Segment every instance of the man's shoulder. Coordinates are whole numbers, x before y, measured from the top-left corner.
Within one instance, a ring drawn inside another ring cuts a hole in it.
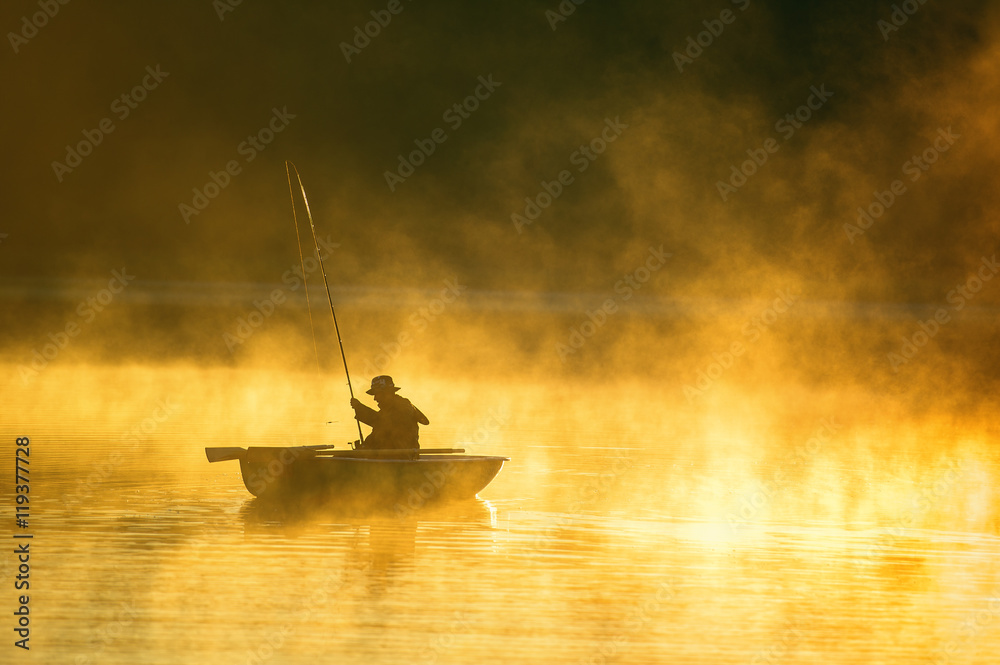
[[[392,400],[389,403],[390,407],[396,409],[412,408],[412,403],[408,399],[397,394],[393,396]]]

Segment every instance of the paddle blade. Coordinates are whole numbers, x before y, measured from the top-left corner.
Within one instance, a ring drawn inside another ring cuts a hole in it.
[[[246,449],[239,447],[206,447],[205,450],[207,458],[210,463],[232,460],[241,460],[246,453]]]

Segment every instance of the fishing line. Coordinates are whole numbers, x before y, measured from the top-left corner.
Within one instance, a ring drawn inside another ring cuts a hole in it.
[[[324,263],[319,247],[314,224],[306,193],[299,173],[294,164],[286,159],[286,174],[290,168],[296,172],[296,177],[304,203],[314,243],[316,253],[324,283],[341,353],[350,394],[353,401],[354,396],[342,340],[338,325]],[[364,440],[360,421],[356,417],[359,435],[359,444],[363,444]],[[290,177],[289,173],[289,183],[291,189]]]
[[[293,212],[293,222],[294,222],[302,276],[305,289],[305,294],[312,338],[316,363],[318,372],[322,373],[318,352],[318,346],[312,314],[308,290],[308,281],[304,265],[304,259],[302,250],[294,195],[289,168],[289,162],[286,160],[286,172]]]

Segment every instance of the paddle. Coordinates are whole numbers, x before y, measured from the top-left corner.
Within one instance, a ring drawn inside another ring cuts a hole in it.
[[[233,460],[238,460],[243,458],[247,451],[241,447],[206,447],[205,450],[207,458],[210,463]],[[333,445],[314,445],[310,446],[290,446],[290,448],[319,450],[333,448]]]
[[[206,447],[205,450],[209,463],[224,461],[241,459],[246,454],[246,449],[239,447]]]
[[[373,449],[367,450],[363,449],[347,450],[340,451],[334,450],[316,451],[316,457],[331,458],[331,457],[358,458],[369,458],[401,456],[411,454],[443,454],[464,453],[465,449],[442,448],[434,449],[414,449]]]

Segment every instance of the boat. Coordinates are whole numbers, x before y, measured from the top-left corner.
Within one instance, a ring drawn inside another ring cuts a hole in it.
[[[292,446],[294,447],[205,448],[209,462],[239,460],[242,478],[246,489],[256,497],[269,499],[304,498],[318,501],[362,503],[415,510],[429,503],[453,500],[471,499],[489,485],[509,458],[498,456],[465,455],[463,449],[357,450],[330,450],[331,446]]]
[[[379,449],[365,448],[360,419],[356,415],[360,448],[334,451],[330,445],[270,447],[218,447],[205,449],[209,462],[239,460],[243,482],[249,492],[259,498],[307,498],[344,505],[355,503],[406,510],[418,508],[428,503],[454,499],[472,499],[494,479],[509,457],[464,455],[464,449]],[[354,400],[346,358],[324,264],[304,186],[295,165],[286,160],[286,169],[301,263],[303,259],[292,179],[293,170],[303,200],[342,358],[350,396]],[[372,385],[374,390],[376,379],[388,378],[388,388],[394,388],[389,377],[374,377]],[[314,350],[317,347],[313,329]]]

